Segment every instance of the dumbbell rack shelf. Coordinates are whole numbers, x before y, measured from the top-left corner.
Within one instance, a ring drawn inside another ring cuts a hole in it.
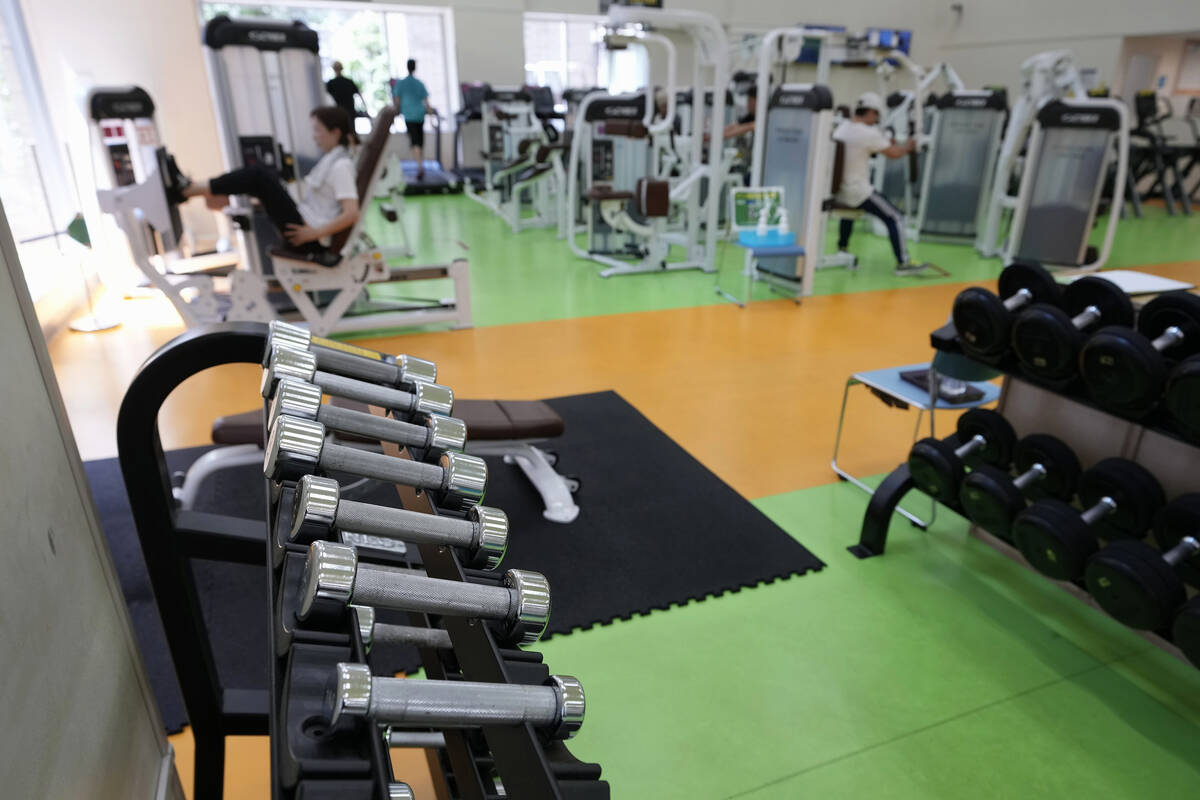
[[[1068,408],[1067,414],[1076,415],[1081,407],[1117,427],[1126,427],[1133,432],[1118,437],[1114,447],[1132,459],[1136,452],[1145,458],[1147,449],[1138,447],[1145,440],[1152,439],[1154,448],[1171,451],[1167,461],[1178,463],[1178,453],[1185,453],[1189,461],[1200,465],[1200,445],[1184,436],[1160,406],[1145,417],[1121,416],[1101,407],[1090,399],[1078,377],[1062,383],[1048,383],[1031,378],[1022,371],[1015,357],[1009,352],[1000,360],[985,362],[973,359],[976,363],[1002,373],[1004,377],[1000,400],[1002,412],[1017,386],[1025,394],[1037,396],[1035,400],[1026,400],[1023,406],[1037,408],[1035,416],[1052,417],[1056,409]],[[872,495],[863,518],[859,541],[846,549],[860,559],[882,556],[885,551],[889,527],[900,501],[911,491],[917,488],[906,463],[902,463],[881,482]],[[935,350],[967,359],[952,322],[930,333],[931,343]],[[972,523],[970,533],[1021,565],[1031,570],[1018,549],[1006,540]],[[1170,631],[1135,631],[1148,641],[1186,662],[1185,657],[1171,641]],[[1088,592],[1084,580],[1055,583],[1078,599],[1104,613]],[[1184,483],[1195,484],[1198,471],[1185,469]],[[961,516],[967,516],[957,502],[941,503]],[[1034,423],[1028,432],[1038,432],[1046,428]],[[947,440],[953,447],[959,444],[957,434]],[[1147,437],[1147,432],[1160,438]]]

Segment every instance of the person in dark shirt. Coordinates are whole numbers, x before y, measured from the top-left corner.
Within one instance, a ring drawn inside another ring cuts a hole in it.
[[[757,86],[752,86],[747,93],[747,113],[740,117],[735,123],[731,123],[724,128],[723,139],[737,138],[754,131],[757,106]]]
[[[336,60],[331,66],[336,76],[325,84],[326,90],[333,99],[336,105],[342,108],[354,119],[357,115],[355,108],[355,96],[361,97],[359,88],[353,80],[343,76],[343,65]]]

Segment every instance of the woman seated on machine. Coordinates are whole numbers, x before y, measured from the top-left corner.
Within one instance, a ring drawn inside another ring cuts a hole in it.
[[[178,203],[195,196],[204,196],[210,209],[219,210],[228,205],[228,195],[247,195],[258,199],[268,217],[293,249],[320,260],[324,257],[337,257],[328,250],[330,237],[354,225],[359,215],[356,167],[349,148],[353,140],[353,124],[345,110],[335,106],[324,106],[312,110],[311,117],[313,138],[323,155],[302,180],[300,203],[295,202],[274,170],[260,166],[243,167],[205,181],[194,181],[182,175],[173,165],[168,192],[172,202]]]

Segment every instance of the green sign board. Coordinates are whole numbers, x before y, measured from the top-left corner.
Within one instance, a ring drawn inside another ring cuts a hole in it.
[[[784,187],[761,187],[733,189],[730,194],[731,214],[734,229],[739,230],[753,229],[757,227],[761,211],[764,207],[768,207],[768,226],[778,226],[780,219],[780,212],[783,208]]]

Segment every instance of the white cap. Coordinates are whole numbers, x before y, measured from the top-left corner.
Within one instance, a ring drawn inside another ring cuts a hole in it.
[[[884,111],[884,104],[880,95],[872,91],[866,91],[857,100],[856,108],[864,108],[876,110],[879,115],[883,117]]]

